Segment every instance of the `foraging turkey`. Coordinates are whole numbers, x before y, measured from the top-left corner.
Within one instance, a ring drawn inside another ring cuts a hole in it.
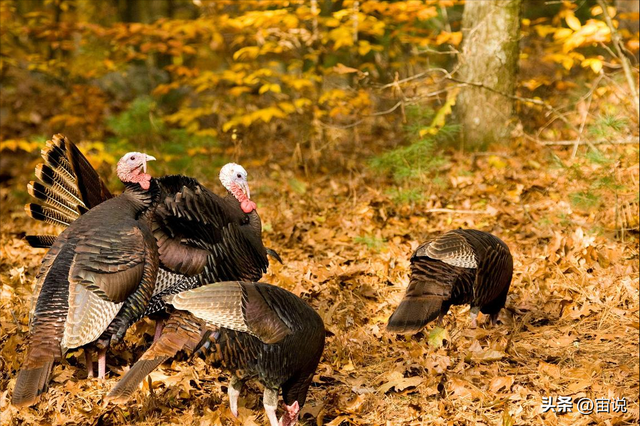
[[[133,152],[122,157],[117,166],[117,175],[127,188],[121,195],[105,201],[76,219],[67,229],[58,236],[43,260],[37,279],[37,286],[40,290],[30,321],[30,330],[25,360],[18,374],[11,402],[16,406],[30,405],[35,402],[47,385],[54,361],[59,360],[67,350],[84,346],[96,341],[112,322],[128,321],[127,316],[137,316],[143,311],[152,294],[158,268],[158,249],[145,214],[158,200],[159,193],[157,185],[146,172],[146,162],[155,159],[145,154]],[[105,350],[99,352],[99,377],[105,377]],[[93,373],[89,363],[88,370]]]
[[[281,387],[286,409],[280,421],[280,425],[292,425],[296,423],[299,413],[305,402],[308,389],[324,348],[324,325],[319,315],[306,303],[288,291],[266,283],[222,282],[208,285],[167,297],[167,301],[177,309],[168,320],[162,335],[143,355],[126,374],[106,398],[122,403],[130,397],[144,378],[160,364],[184,348],[192,349],[197,345],[205,331],[209,330],[212,359],[233,373],[228,389],[231,411],[235,417],[238,413],[238,398],[243,382],[256,376],[264,386],[263,404],[271,426],[279,425],[276,414],[279,391]]]
[[[261,220],[250,197],[246,171],[239,165],[231,163],[221,168],[220,179],[228,193],[225,197],[220,197],[201,185],[196,179],[179,175],[167,176],[156,179],[160,192],[160,201],[151,214],[153,233],[157,240],[160,258],[160,268],[153,296],[145,312],[131,321],[165,310],[164,296],[193,288],[208,282],[236,280],[258,281],[268,266],[267,253],[281,262],[276,252],[264,247],[261,237]],[[99,176],[75,145],[62,135],[55,135],[41,154],[46,164],[39,166],[36,174],[43,184],[32,182],[29,186],[30,192],[40,204],[28,204],[25,209],[32,218],[65,226],[73,222],[77,217],[111,196]],[[102,347],[110,341],[120,339],[130,324],[124,324],[116,330],[112,329],[99,339]],[[37,247],[46,247],[56,236],[27,236],[28,243]],[[155,334],[160,332],[161,320]]]
[[[470,229],[461,229],[448,232],[418,247],[411,257],[411,278],[403,300],[388,321],[387,330],[396,333],[416,332],[437,317],[439,324],[451,305],[470,304],[472,323],[475,328],[478,311],[490,316],[492,323],[496,323],[499,312],[504,306],[511,282],[513,269],[513,260],[508,247],[503,241],[489,233]]]

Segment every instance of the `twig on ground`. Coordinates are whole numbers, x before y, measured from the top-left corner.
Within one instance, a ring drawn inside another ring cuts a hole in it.
[[[432,208],[434,209],[430,209],[423,211],[426,213],[446,213],[469,214],[485,214],[492,215],[495,213],[487,211],[467,210],[463,210],[443,208]]]
[[[551,146],[558,145],[556,146],[582,145],[590,144],[593,145],[612,145],[635,144],[639,144],[640,142],[636,136],[636,138],[630,137],[632,138],[625,139],[618,141],[610,141],[606,140],[590,141],[591,142],[577,140],[571,141],[563,140],[565,141],[542,141],[527,135],[524,136],[540,145],[547,146]]]

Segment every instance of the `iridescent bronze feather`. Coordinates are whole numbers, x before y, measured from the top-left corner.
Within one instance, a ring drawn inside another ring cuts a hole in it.
[[[470,304],[472,317],[474,326],[478,311],[491,316],[491,321],[495,323],[499,312],[504,306],[512,278],[513,262],[508,246],[498,238],[488,233],[476,230],[453,230],[419,246],[411,257],[411,278],[403,300],[388,321],[387,330],[396,333],[416,332],[430,322],[437,318],[441,321],[451,305]]]

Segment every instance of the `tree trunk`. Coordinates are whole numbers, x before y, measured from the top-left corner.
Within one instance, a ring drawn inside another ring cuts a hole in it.
[[[127,23],[142,22],[140,10],[140,2],[137,0],[119,0],[118,6],[120,18],[121,21]]]
[[[640,12],[640,2],[633,0],[616,0],[614,3],[619,13],[631,14]],[[639,32],[640,28],[640,22],[636,19],[620,19],[620,27],[628,30],[633,33]]]
[[[519,53],[519,35],[521,0],[486,0],[484,1],[466,1],[463,13],[463,46],[461,58],[460,79],[472,84],[463,88],[458,98],[457,112],[462,128],[462,145],[464,149],[474,150],[485,149],[491,143],[504,141],[509,137],[510,131],[508,124],[513,111],[513,99],[509,97],[514,94]]]

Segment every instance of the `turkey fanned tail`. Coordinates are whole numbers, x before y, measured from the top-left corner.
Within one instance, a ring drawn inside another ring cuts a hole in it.
[[[47,141],[46,147],[42,151],[43,164],[39,164],[36,168],[36,176],[40,182],[30,182],[28,186],[28,192],[37,202],[25,205],[25,211],[33,219],[60,226],[67,227],[82,214],[106,200],[113,197],[95,170],[77,147],[64,136],[56,133],[51,140]],[[29,235],[25,237],[29,244],[37,248],[46,248],[51,246],[55,237]]]

